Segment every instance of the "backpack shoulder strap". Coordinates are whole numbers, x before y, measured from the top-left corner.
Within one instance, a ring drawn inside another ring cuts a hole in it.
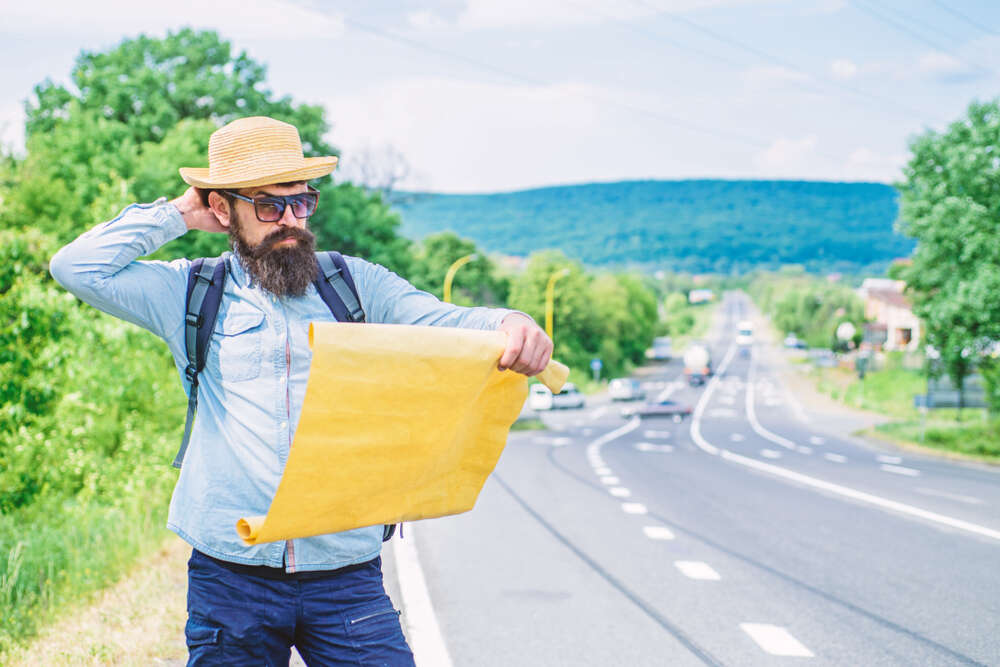
[[[366,320],[365,314],[361,306],[356,286],[347,267],[346,262],[341,254],[335,251],[316,252],[319,270],[314,285],[322,298],[334,316],[338,321],[362,323]]]
[[[172,466],[180,468],[190,437],[197,405],[198,375],[206,364],[208,346],[217,317],[221,301],[228,265],[228,254],[213,258],[201,258],[193,261],[189,270],[186,298],[185,319],[185,345],[188,364],[185,369],[185,377],[190,383],[188,408],[182,442]]]

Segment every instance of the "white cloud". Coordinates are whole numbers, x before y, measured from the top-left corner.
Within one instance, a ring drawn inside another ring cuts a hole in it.
[[[7,26],[16,25],[19,35],[41,34],[49,38],[55,33],[71,32],[76,35],[84,25],[89,35],[119,38],[123,35],[144,32],[157,35],[165,33],[165,29],[186,26],[217,29],[228,37],[243,40],[275,39],[296,40],[306,37],[336,37],[344,32],[342,16],[336,12],[311,9],[286,0],[261,0],[249,3],[238,0],[217,0],[213,2],[198,0],[172,0],[168,2],[150,3],[120,0],[90,0],[86,2],[64,0],[60,2],[34,3],[5,3],[4,20]]]
[[[830,70],[834,78],[842,80],[852,79],[857,73],[859,68],[853,61],[846,59],[837,59],[832,62],[830,66]]]
[[[982,74],[979,69],[951,55],[936,51],[931,51],[922,55],[917,62],[917,72],[942,82],[964,81]]]
[[[766,149],[755,156],[754,162],[760,168],[775,175],[785,175],[795,173],[796,169],[809,165],[818,143],[818,137],[814,133],[798,139],[782,138],[775,141]]]
[[[902,168],[910,157],[904,153],[883,154],[864,146],[856,148],[849,156],[845,168],[845,178],[849,180],[870,180],[888,182],[900,180],[902,176]]]

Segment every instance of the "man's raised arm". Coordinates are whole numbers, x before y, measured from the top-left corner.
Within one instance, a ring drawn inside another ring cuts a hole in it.
[[[135,261],[194,228],[210,231],[224,231],[210,210],[203,206],[196,190],[191,187],[185,194],[171,202],[160,200],[153,204],[132,204],[111,221],[97,225],[60,250],[50,261],[50,271],[56,281],[80,299],[105,312],[143,327],[165,339],[182,324],[189,260],[177,260],[173,262]]]

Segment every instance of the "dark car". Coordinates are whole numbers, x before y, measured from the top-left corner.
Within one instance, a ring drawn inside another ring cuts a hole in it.
[[[686,417],[692,415],[692,407],[680,404],[675,401],[668,399],[664,399],[647,403],[641,406],[632,408],[626,408],[622,410],[622,415],[626,417],[636,416],[643,417],[668,417],[672,418],[674,422],[680,422]]]

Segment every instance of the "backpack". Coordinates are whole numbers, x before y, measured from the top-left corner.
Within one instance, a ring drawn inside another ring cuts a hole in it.
[[[229,271],[230,252],[219,257],[195,259],[190,266],[186,291],[185,342],[188,364],[185,369],[185,376],[191,384],[183,439],[173,464],[174,468],[180,468],[188,445],[197,405],[198,375],[205,366],[208,348],[220,306],[226,276]],[[365,314],[361,306],[356,287],[342,255],[336,251],[316,252],[318,273],[313,283],[324,302],[338,322],[365,323]],[[396,525],[384,525],[383,541],[390,539],[395,531]]]

